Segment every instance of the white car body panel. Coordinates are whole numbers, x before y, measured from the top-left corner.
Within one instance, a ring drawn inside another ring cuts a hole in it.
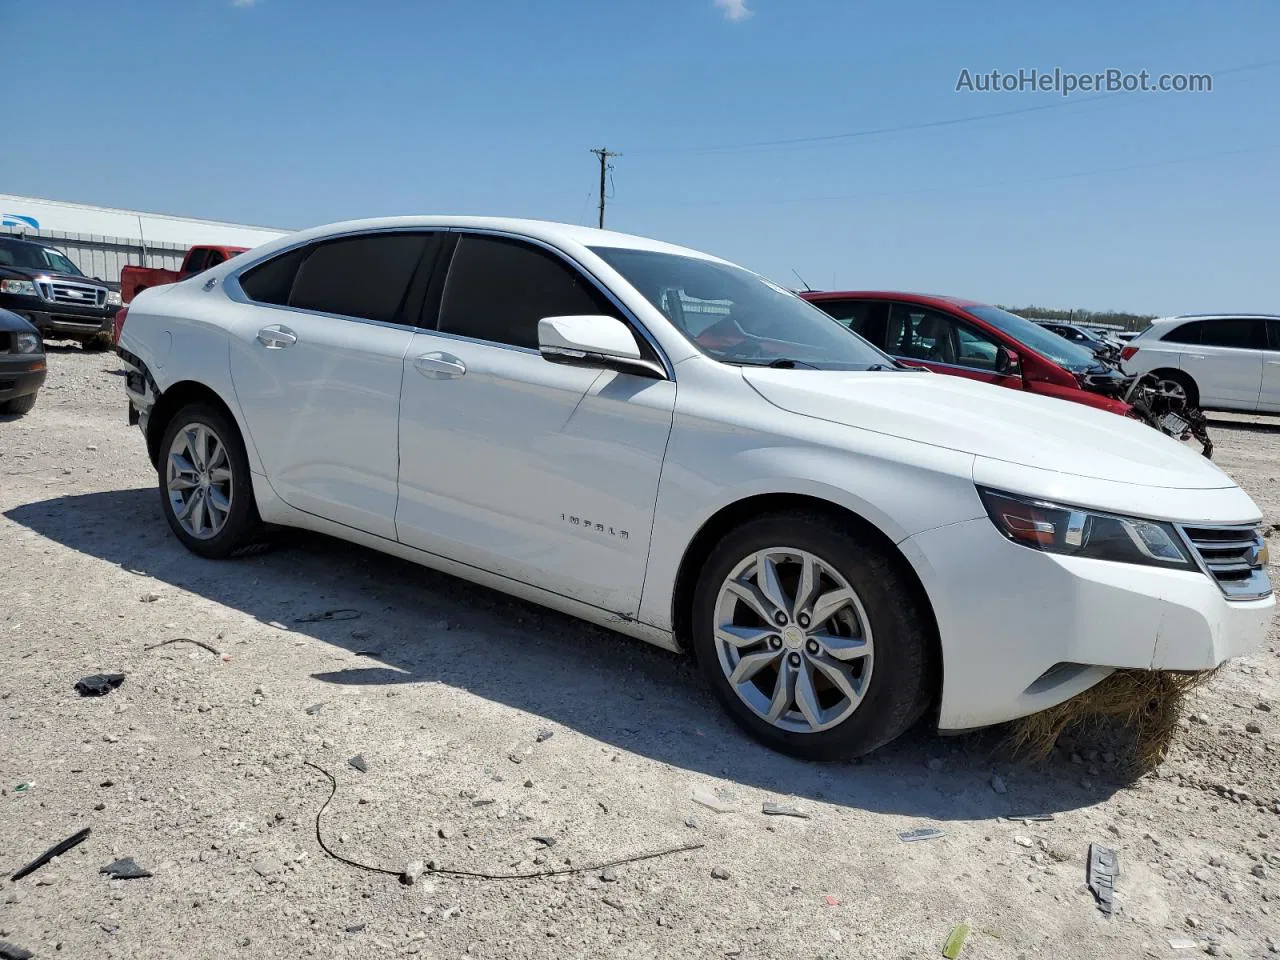
[[[1261,641],[1275,600],[1231,601],[1207,574],[1039,553],[1005,540],[988,517],[975,485],[1118,514],[1219,525],[1257,523],[1260,513],[1247,495],[1214,465],[1145,425],[1087,407],[959,379],[919,373],[746,368],[719,363],[700,353],[646,298],[589,248],[611,246],[713,258],[662,243],[576,227],[519,220],[414,217],[346,223],[285,237],[195,278],[141,294],[131,306],[120,347],[149,373],[155,387],[130,396],[146,420],[157,398],[182,381],[203,385],[229,408],[245,440],[262,519],[338,536],[552,607],[677,650],[677,586],[686,552],[708,521],[757,497],[803,497],[853,513],[898,548],[928,596],[943,658],[940,727],[959,729],[1005,720],[1061,702],[1120,667],[1208,669]],[[496,232],[553,247],[608,289],[659,349],[667,379],[550,363],[536,352],[423,330],[246,303],[232,296],[236,273],[305,241],[346,234],[408,229]],[[286,349],[269,349],[255,337],[271,323],[286,325],[300,340]],[[465,376],[441,375],[423,356],[463,364]]]

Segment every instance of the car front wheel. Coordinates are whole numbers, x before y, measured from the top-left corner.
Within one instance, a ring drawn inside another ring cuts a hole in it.
[[[261,524],[253,496],[248,460],[237,428],[222,411],[205,404],[192,404],[178,411],[170,421],[162,439],[158,471],[162,508],[172,531],[190,551],[207,558],[224,558],[251,547],[260,535]]]
[[[763,517],[741,526],[724,537],[707,562],[695,592],[693,638],[697,660],[715,694],[736,722],[762,742],[783,752],[809,759],[840,759],[864,754],[897,737],[919,718],[932,701],[934,646],[920,600],[887,548],[861,532],[816,514],[790,513]]]

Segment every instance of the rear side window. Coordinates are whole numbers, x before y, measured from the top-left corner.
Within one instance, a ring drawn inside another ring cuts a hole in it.
[[[427,235],[381,234],[346,238],[322,243],[313,247],[297,271],[288,303],[296,308],[378,321],[392,321],[396,318],[414,272],[425,250]]]
[[[291,290],[300,265],[312,248],[302,247],[284,254],[253,267],[239,277],[240,287],[249,298],[258,303],[283,306],[288,304]]]
[[[1264,348],[1266,333],[1262,321],[1251,318],[1232,318],[1226,319],[1192,321],[1178,327],[1163,337],[1164,342],[1224,347],[1259,349]]]
[[[618,315],[606,298],[580,273],[553,254],[516,240],[464,235],[459,241],[449,269],[442,297],[438,327],[440,331],[492,342],[537,349],[537,322],[545,317],[576,315]]]

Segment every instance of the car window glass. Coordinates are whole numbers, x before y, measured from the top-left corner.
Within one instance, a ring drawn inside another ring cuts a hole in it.
[[[845,324],[854,332],[870,340],[869,327],[873,304],[868,301],[824,301],[816,304],[831,316]]]
[[[319,244],[312,248],[298,269],[288,301],[289,305],[297,308],[377,321],[395,321],[413,273],[423,254],[427,240],[427,234],[375,234],[344,238]]]
[[[952,320],[956,344],[957,358],[955,362],[961,365],[988,371],[994,371],[996,366],[996,358],[999,346],[993,339],[984,332],[967,324]]]
[[[1268,341],[1267,345],[1267,349],[1280,351],[1280,320],[1269,320],[1266,321]]]
[[[1201,332],[1204,326],[1203,321],[1193,321],[1176,327],[1161,338],[1165,342],[1184,344],[1199,344],[1201,340]]]
[[[890,312],[886,344],[887,352],[897,356],[931,362],[954,364],[958,362],[958,351],[952,319],[946,315],[926,307],[909,304],[894,303]]]
[[[192,252],[187,261],[186,273],[193,274],[201,272],[206,268],[206,259],[209,251],[201,250],[197,250]]]
[[[607,299],[580,273],[556,255],[520,241],[491,237],[465,236],[460,239],[450,265],[442,297],[438,327],[440,331],[519,347],[538,348],[538,321],[547,317],[581,315],[618,315]],[[690,304],[690,310],[703,306]]]
[[[226,258],[220,251],[210,250],[203,269],[210,269],[224,262]]]
[[[1201,336],[1200,344],[1208,346],[1245,348],[1260,348],[1263,342],[1261,321],[1249,318],[1233,318],[1205,321]]]
[[[299,267],[304,259],[311,251],[313,247],[302,247],[273,258],[251,268],[239,277],[239,284],[245,295],[255,302],[273,305],[286,305]]]

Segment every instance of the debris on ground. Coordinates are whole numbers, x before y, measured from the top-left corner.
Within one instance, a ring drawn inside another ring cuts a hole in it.
[[[535,836],[530,838],[548,848],[555,846],[557,841],[554,837],[546,836]]]
[[[362,615],[360,611],[348,608],[344,608],[314,613],[305,614],[294,618],[294,623],[309,623],[353,620],[358,618]]]
[[[350,925],[345,928],[345,932],[351,934],[359,933],[365,930],[367,923],[359,923],[357,924]]]
[[[420,860],[415,860],[406,864],[404,869],[401,874],[400,879],[401,883],[407,886],[412,886],[421,876],[426,868],[424,861]]]
[[[1114,900],[1115,882],[1119,872],[1118,857],[1114,850],[1095,844],[1089,845],[1086,879],[1088,888],[1093,893],[1099,909],[1104,913],[1110,915],[1114,910]]]
[[[367,763],[362,754],[358,754],[348,759],[348,764],[353,768],[362,773],[367,773],[368,769]]]
[[[1013,839],[1014,843],[1020,847],[1029,848],[1034,846],[1033,840],[1029,837],[1021,835],[1015,835]]]
[[[762,814],[772,816],[783,816],[804,819],[810,819],[810,815],[793,806],[785,805],[769,801],[765,801],[762,805]]]
[[[126,675],[121,673],[119,674],[97,674],[81,678],[75,685],[75,690],[83,697],[94,697],[103,696],[117,688],[124,682]]]
[[[1021,822],[1024,826],[1034,822],[1052,822],[1055,818],[1053,814],[1031,814],[1027,815],[1014,815],[1003,818],[1010,822]]]
[[[1061,736],[1070,729],[1097,729],[1105,726],[1125,730],[1133,773],[1142,773],[1155,769],[1164,758],[1177,732],[1187,696],[1215,676],[1217,670],[1194,673],[1126,669],[1115,671],[1093,687],[1061,704],[1020,719],[1012,724],[1008,744],[1014,754],[1042,761],[1051,754]]]
[[[31,960],[35,955],[30,951],[17,946],[7,941],[0,940],[0,960]]]
[[[713,879],[722,880],[728,880],[730,876],[729,872],[725,869],[721,867],[713,867],[710,874]]]
[[[153,874],[149,871],[139,866],[132,857],[127,857],[115,861],[101,868],[99,872],[107,875],[114,879],[122,880],[152,878]]]
[[[1196,949],[1199,945],[1197,941],[1191,938],[1169,938],[1168,943],[1170,948],[1175,950]]]
[[[223,656],[218,650],[211,645],[203,641],[184,637],[178,637],[159,642],[148,646],[143,649],[149,651],[174,644],[185,643],[197,646],[211,653],[216,656]]]
[[[942,956],[948,960],[954,960],[960,955],[970,931],[969,924],[961,923],[952,927],[942,947]]]
[[[544,729],[537,734],[535,740],[537,743],[541,743],[551,739],[554,735],[554,731],[549,729]]]
[[[14,793],[19,794],[24,794],[29,791],[32,784],[25,782],[15,785],[14,789]]]
[[[824,898],[825,905],[829,907],[835,907],[840,905],[840,901],[837,897],[830,895],[826,895]]]
[[[698,788],[693,791],[692,800],[699,805],[718,813],[727,813],[736,812],[737,808],[734,804],[724,801],[706,789]]]
[[[322,710],[325,705],[324,703],[318,703],[304,709],[304,713],[309,716],[315,716],[321,713]]]
[[[91,834],[91,828],[84,829],[53,846],[29,863],[12,874],[10,880],[15,882],[32,873],[45,865],[55,857],[60,856],[83,842]]]
[[[937,828],[919,828],[900,833],[898,835],[899,840],[903,842],[913,842],[931,840],[945,836],[945,831]]]

